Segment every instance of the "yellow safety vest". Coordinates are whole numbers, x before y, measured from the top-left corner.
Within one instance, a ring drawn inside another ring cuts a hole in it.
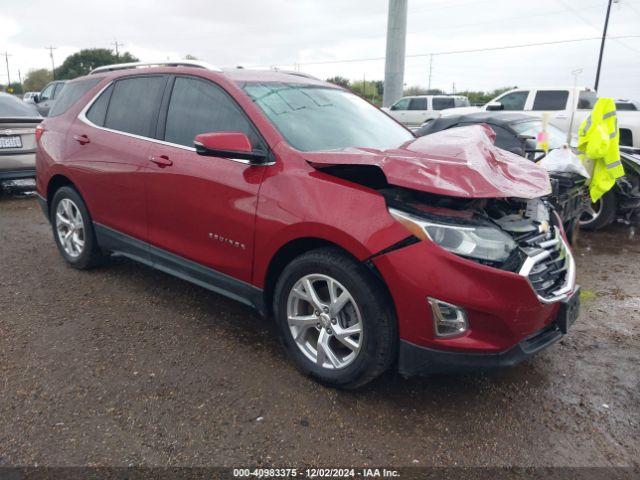
[[[578,133],[578,150],[594,162],[594,168],[590,185],[590,198],[594,203],[605,193],[613,187],[617,178],[624,176],[624,170],[620,160],[619,147],[619,136],[615,103],[612,98],[599,98],[590,115],[581,123]]]

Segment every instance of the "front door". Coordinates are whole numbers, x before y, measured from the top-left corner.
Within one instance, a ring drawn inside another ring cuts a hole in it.
[[[196,134],[211,132],[241,132],[247,134],[254,147],[264,148],[264,144],[243,112],[226,92],[212,82],[196,77],[176,76],[166,110],[166,121],[158,130],[158,138],[166,143],[154,145],[149,153],[146,183],[149,237],[151,245],[241,280],[250,282],[254,245],[254,228],[258,193],[265,167],[251,165],[244,161],[198,155],[192,146]]]

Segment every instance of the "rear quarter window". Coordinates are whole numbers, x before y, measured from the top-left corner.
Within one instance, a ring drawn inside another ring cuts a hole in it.
[[[104,127],[115,130],[142,136],[152,136],[151,131],[157,120],[157,115],[166,80],[164,76],[138,76],[130,78],[122,79],[115,82],[108,105],[104,121]]]
[[[49,117],[53,117],[58,116],[64,113],[91,89],[97,85],[102,80],[99,78],[90,78],[88,79],[82,80],[66,84],[63,90],[58,96],[56,101],[49,113]]]

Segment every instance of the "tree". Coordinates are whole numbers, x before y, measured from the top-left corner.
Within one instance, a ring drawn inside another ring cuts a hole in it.
[[[350,81],[346,78],[340,76],[336,76],[325,80],[328,82],[346,88],[350,88],[351,86]]]
[[[139,60],[128,52],[116,56],[112,50],[99,48],[97,49],[85,49],[73,54],[66,58],[60,67],[56,68],[56,79],[71,79],[88,74],[92,70],[97,67],[119,63],[135,62]]]
[[[52,80],[52,75],[50,70],[44,68],[40,69],[30,70],[27,74],[23,83],[24,91],[39,91],[43,89],[46,84]]]

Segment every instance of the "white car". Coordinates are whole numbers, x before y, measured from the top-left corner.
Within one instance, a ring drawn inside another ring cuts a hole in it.
[[[407,96],[400,99],[389,108],[382,108],[394,118],[406,126],[412,128],[418,128],[425,122],[431,119],[439,117],[439,112],[446,109],[458,107],[469,107],[469,102],[468,98],[464,96],[444,95],[420,95],[416,96]]]
[[[35,103],[33,98],[37,96],[39,92],[25,92],[23,96],[22,100],[28,103]]]
[[[477,111],[517,111],[541,118],[546,114],[551,124],[572,134],[572,145],[577,139],[577,132],[581,123],[590,113],[597,99],[597,93],[593,90],[586,87],[547,87],[543,88],[517,88],[504,93],[483,106],[478,108]],[[624,146],[631,146],[640,149],[640,112],[627,108],[618,108],[618,124],[620,135],[620,144]],[[442,116],[457,115],[471,112],[467,109],[452,109],[442,112]],[[615,102],[619,105],[620,101]]]

